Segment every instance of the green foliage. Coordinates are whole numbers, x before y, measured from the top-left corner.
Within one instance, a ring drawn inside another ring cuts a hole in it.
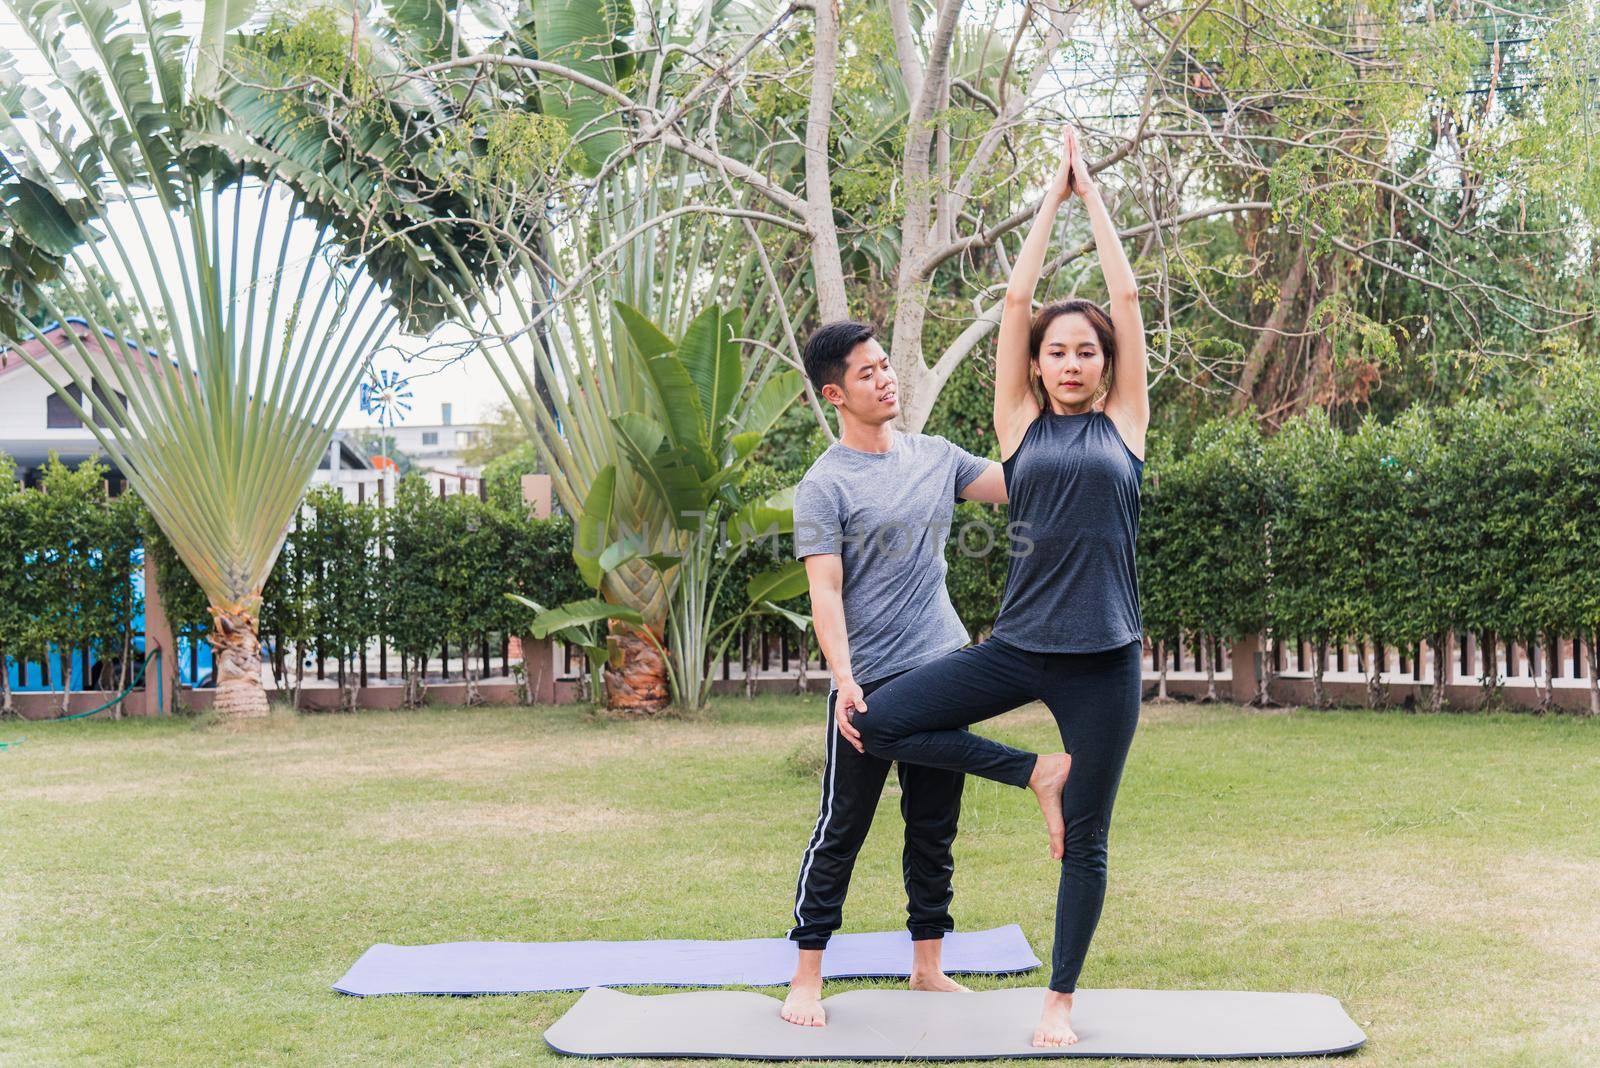
[[[260,629],[265,638],[278,644],[278,668],[291,647],[313,649],[350,665],[381,633],[398,653],[413,659],[437,655],[443,642],[458,650],[464,643],[527,634],[533,613],[506,601],[505,594],[518,593],[550,605],[582,595],[586,589],[572,563],[571,522],[563,516],[534,520],[519,501],[507,506],[461,494],[439,498],[421,476],[401,479],[392,506],[351,502],[329,486],[310,492],[288,536],[262,600]],[[162,598],[176,634],[200,637],[210,628],[205,598],[153,524],[147,524],[146,543],[159,568]],[[0,510],[9,504],[0,494]]]
[[[1205,427],[1188,452],[1144,474],[1146,482],[1160,481],[1156,540],[1163,556],[1153,580],[1164,586],[1163,595],[1177,610],[1166,625],[1227,640],[1263,629],[1267,617],[1265,535],[1269,497],[1262,440],[1252,418],[1222,420]]]
[[[125,662],[134,618],[142,608],[131,579],[138,563],[142,510],[132,494],[110,499],[105,488],[106,467],[92,458],[71,469],[52,455],[43,468],[38,489],[20,489],[12,480],[10,459],[0,458],[0,651],[0,655],[39,657],[54,649],[68,665],[77,663],[79,653],[88,651],[91,663]]]
[[[743,620],[768,611],[801,625],[805,618],[775,603],[794,599],[805,591],[803,564],[792,559],[730,587],[731,565],[766,537],[792,532],[792,503],[787,493],[764,498],[746,494],[760,484],[744,477],[765,437],[801,391],[799,374],[753,361],[747,367],[741,348],[743,314],[711,306],[698,313],[675,341],[643,313],[619,301],[615,308],[640,363],[647,399],[636,409],[612,414],[610,422],[626,463],[606,465],[595,475],[582,506],[573,556],[589,585],[598,590],[618,569],[643,564],[661,576],[668,602],[665,654],[673,697],[682,708],[701,708],[708,699],[713,676],[708,668],[736,638]],[[630,528],[617,507],[618,487],[631,472],[669,523],[664,549],[651,542],[652,532]],[[724,594],[729,592],[739,609],[730,616],[718,612]],[[631,605],[620,604],[616,620],[639,614]],[[647,627],[642,631],[660,646],[660,637]]]
[[[397,134],[399,127],[376,76],[373,42],[353,32],[349,17],[326,3],[297,4],[275,11],[260,32],[250,41],[250,50],[283,81],[303,86],[297,97],[283,96],[279,103],[286,117],[308,128],[317,123],[306,104],[320,101],[325,108],[342,105],[345,121],[379,120]]]
[[[146,513],[142,531],[147,556],[151,558],[156,568],[160,599],[175,637],[204,638],[212,627],[206,596],[153,519]]]
[[[423,478],[402,479],[387,519],[388,558],[379,562],[379,582],[384,630],[395,647],[412,658],[430,655],[444,639],[456,644],[469,639],[479,642],[489,635],[521,635],[529,632],[533,612],[506,601],[506,594],[515,593],[543,604],[556,604],[580,595],[587,590],[572,563],[571,522],[564,517],[533,519],[519,501],[509,507],[467,495],[435,496]]]
[[[1268,627],[1280,637],[1322,643],[1369,641],[1400,649],[1462,631],[1530,644],[1560,636],[1592,633],[1600,618],[1600,587],[1592,557],[1600,530],[1600,446],[1596,446],[1600,373],[1576,359],[1561,363],[1546,385],[1546,405],[1502,408],[1481,400],[1438,411],[1411,409],[1390,424],[1370,419],[1349,435],[1334,428],[1320,409],[1294,419],[1263,443],[1247,415],[1203,427],[1188,452],[1169,457],[1164,439],[1154,436],[1143,489],[1139,558],[1142,606],[1150,634],[1203,633],[1228,637]]]
[[[359,655],[380,631],[380,591],[377,534],[381,519],[377,508],[349,501],[336,488],[322,485],[309,492],[302,510],[294,571],[310,607],[307,621],[323,652],[331,655],[344,665]],[[283,589],[287,600],[300,591],[285,583]]]

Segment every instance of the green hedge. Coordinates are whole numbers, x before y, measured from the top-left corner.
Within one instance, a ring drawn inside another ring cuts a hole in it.
[[[1314,643],[1366,642],[1408,650],[1424,640],[1437,648],[1447,633],[1476,633],[1486,644],[1509,641],[1530,645],[1579,634],[1592,644],[1600,635],[1600,392],[1592,374],[1570,373],[1551,383],[1545,405],[1509,410],[1478,400],[1439,410],[1411,409],[1388,425],[1370,419],[1351,434],[1333,428],[1319,410],[1297,418],[1264,440],[1249,416],[1212,423],[1179,456],[1153,441],[1143,489],[1139,569],[1146,629],[1157,638],[1197,633],[1229,638],[1257,631]]]
[[[12,704],[5,659],[43,662],[53,650],[69,668],[66,672],[56,670],[47,685],[62,688],[64,711],[68,677],[88,659],[91,677],[78,680],[80,686],[117,688],[129,681],[134,620],[142,608],[131,578],[139,560],[141,509],[133,495],[108,496],[105,467],[91,459],[72,469],[52,457],[43,468],[38,489],[22,489],[15,480],[12,461],[0,454],[0,707],[9,712]]]
[[[514,591],[551,606],[587,594],[571,558],[571,523],[564,517],[533,519],[519,502],[461,494],[440,497],[420,476],[401,479],[392,506],[352,502],[330,487],[312,489],[283,547],[263,595],[260,618],[263,638],[274,645],[274,668],[285,683],[296,684],[303,665],[289,661],[289,650],[305,649],[332,662],[353,687],[360,653],[381,637],[408,667],[449,647],[452,656],[525,633],[530,614],[504,597]],[[149,538],[161,570],[163,599],[176,630],[202,634],[207,624],[203,596],[156,531]]]

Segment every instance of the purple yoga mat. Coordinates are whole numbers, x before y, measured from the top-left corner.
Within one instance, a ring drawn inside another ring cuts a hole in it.
[[[461,942],[414,946],[374,944],[333,987],[338,992],[356,996],[395,994],[461,995],[582,990],[597,986],[665,986],[782,985],[792,977],[796,959],[795,943],[781,937],[733,941],[689,940],[551,942],[547,943]],[[1041,964],[1016,924],[983,931],[950,933],[944,940],[942,959],[946,973],[1012,974],[1032,970]],[[824,957],[825,978],[906,977],[913,954],[909,933],[902,931],[835,935]]]

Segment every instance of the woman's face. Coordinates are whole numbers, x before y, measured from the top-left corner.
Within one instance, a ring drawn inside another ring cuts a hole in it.
[[[1106,363],[1098,336],[1086,316],[1078,313],[1057,315],[1045,329],[1036,363],[1046,394],[1055,409],[1065,415],[1088,411],[1104,376]]]

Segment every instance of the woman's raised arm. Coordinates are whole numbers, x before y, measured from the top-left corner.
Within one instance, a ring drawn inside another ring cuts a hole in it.
[[[1073,190],[1084,200],[1108,294],[1108,310],[1116,335],[1116,359],[1114,376],[1103,407],[1134,454],[1143,457],[1150,416],[1146,341],[1138,297],[1136,279],[1119,236],[1081,153],[1076,153],[1073,164]]]
[[[1005,296],[997,340],[996,373],[993,419],[1002,459],[1014,452],[1031,422],[1039,416],[1040,408],[1030,387],[1029,342],[1033,298],[1041,273],[1057,212],[1069,196],[1076,145],[1075,132],[1068,126],[1063,136],[1062,159],[1014,263]]]

